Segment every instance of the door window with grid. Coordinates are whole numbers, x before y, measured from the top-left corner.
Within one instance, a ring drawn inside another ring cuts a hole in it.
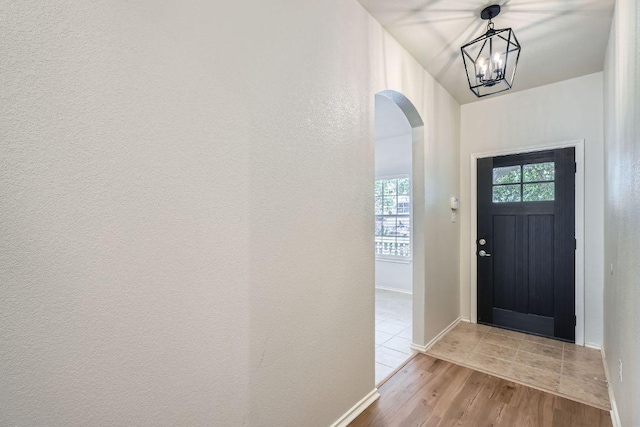
[[[411,260],[411,184],[409,176],[396,178],[380,179],[375,181],[375,251],[376,257],[385,258],[397,258]]]
[[[544,162],[493,168],[493,203],[533,202],[548,201],[555,201],[555,166],[554,162]]]

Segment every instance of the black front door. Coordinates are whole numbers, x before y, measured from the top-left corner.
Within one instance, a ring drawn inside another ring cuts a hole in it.
[[[479,159],[477,163],[478,179],[477,248],[478,322],[570,341],[575,339],[575,148]]]

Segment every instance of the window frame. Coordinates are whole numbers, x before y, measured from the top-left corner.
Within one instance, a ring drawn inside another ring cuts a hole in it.
[[[374,182],[374,238],[374,253],[376,261],[391,262],[406,264],[412,263],[413,257],[413,225],[414,227],[413,218],[413,195],[412,178],[411,174],[394,174],[392,175],[388,175],[376,176]],[[377,236],[375,234],[375,221],[377,217],[392,217],[407,216],[407,214],[381,215],[375,214],[375,186],[378,181],[397,179],[403,179],[408,177],[409,181],[409,201],[411,209],[409,211],[410,230],[409,237],[410,256],[391,255],[375,254],[375,240]]]

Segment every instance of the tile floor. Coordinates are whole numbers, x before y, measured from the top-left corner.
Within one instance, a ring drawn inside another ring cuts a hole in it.
[[[455,363],[556,394],[606,410],[611,410],[606,379],[600,351],[540,337],[483,325],[461,322],[428,350],[427,354]]]
[[[376,289],[376,303],[375,350],[376,372],[375,379],[377,384],[403,363],[412,353],[411,348],[412,296],[402,293]]]

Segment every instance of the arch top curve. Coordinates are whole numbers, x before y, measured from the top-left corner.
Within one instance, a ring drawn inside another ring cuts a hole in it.
[[[408,98],[399,92],[392,90],[384,90],[375,94],[389,99],[395,103],[402,111],[406,117],[411,127],[414,128],[424,126],[424,123],[421,118],[419,113],[415,107]]]

